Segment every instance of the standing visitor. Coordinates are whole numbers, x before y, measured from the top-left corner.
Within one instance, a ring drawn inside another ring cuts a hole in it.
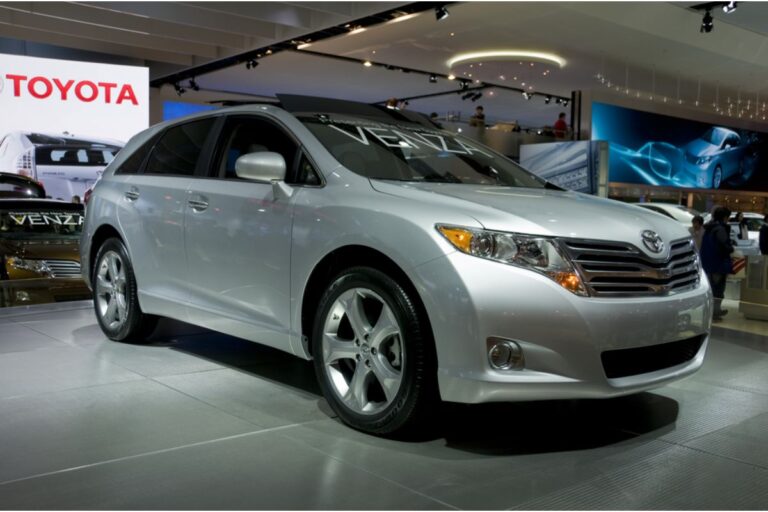
[[[558,117],[557,121],[553,124],[553,130],[555,137],[560,138],[565,138],[568,132],[568,125],[566,121],[566,112],[561,112]]]
[[[704,226],[704,232],[700,254],[702,266],[710,283],[714,298],[713,321],[719,321],[728,312],[722,308],[727,275],[732,272],[731,254],[734,250],[729,234],[729,227],[727,223],[731,213],[727,208],[721,206],[715,208],[711,221]]]
[[[703,228],[704,221],[702,216],[697,215],[692,218],[692,226],[688,228],[689,232],[692,237],[697,251],[701,251],[702,240],[704,233],[704,226]]]

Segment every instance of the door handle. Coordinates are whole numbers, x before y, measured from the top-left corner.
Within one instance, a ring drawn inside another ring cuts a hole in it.
[[[204,197],[200,196],[199,199],[189,199],[188,204],[193,210],[198,212],[206,210],[208,208],[209,204],[207,200]]]
[[[139,189],[134,186],[132,186],[129,190],[124,193],[124,197],[129,201],[132,202],[138,199],[140,195]]]

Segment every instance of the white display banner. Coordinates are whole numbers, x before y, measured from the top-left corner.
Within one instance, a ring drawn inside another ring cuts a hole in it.
[[[149,77],[147,68],[141,67],[89,63],[0,54],[0,171],[28,176],[42,183],[49,197],[66,200],[81,197],[96,182],[106,166],[132,136],[149,126]]]
[[[8,132],[19,131],[36,131],[49,134],[61,134],[65,132],[79,138],[97,137],[115,139],[124,143],[133,135],[149,126],[149,68],[143,67],[91,63],[0,54],[0,139]]]

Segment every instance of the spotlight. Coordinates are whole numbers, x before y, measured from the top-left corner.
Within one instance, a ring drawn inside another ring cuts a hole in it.
[[[454,74],[449,74],[447,77],[448,80],[455,80],[456,78]]]
[[[482,92],[477,92],[472,96],[471,101],[474,102],[482,98],[483,94]]]
[[[429,77],[429,82],[432,83],[437,83],[437,77],[435,74],[431,74]]]
[[[526,92],[528,91],[524,91],[523,90],[522,95],[525,99],[525,100],[529,100],[532,98],[533,94]]]
[[[569,102],[569,100],[563,100],[562,102],[562,106],[565,107],[567,107]]]
[[[469,86],[470,85],[470,81],[465,80],[461,79],[459,83],[462,90],[466,90]]]
[[[444,6],[440,6],[442,7],[436,7],[435,10],[435,16],[437,21],[441,21],[447,18],[450,14],[446,7]]]
[[[462,100],[466,100],[475,95],[474,94],[473,92],[469,92],[464,94],[461,97]]]
[[[189,88],[190,88],[194,91],[198,91],[201,89],[200,88],[195,79],[193,77],[189,82]]]
[[[257,60],[253,59],[249,59],[246,63],[246,68],[250,70],[256,68],[259,64],[259,62]]]
[[[713,29],[713,18],[709,9],[707,9],[704,15],[700,29],[700,33],[710,33]]]
[[[728,2],[722,6],[722,9],[724,13],[729,14],[736,10],[737,8],[737,2],[735,1],[732,1]]]
[[[182,96],[186,91],[178,82],[174,84],[174,86],[176,93],[178,96]]]
[[[363,65],[366,67],[371,67],[372,65],[372,63],[371,62],[366,60],[367,61],[364,61]]]
[[[552,98],[551,96],[547,95],[544,100],[545,105],[546,104],[549,104],[551,102]]]

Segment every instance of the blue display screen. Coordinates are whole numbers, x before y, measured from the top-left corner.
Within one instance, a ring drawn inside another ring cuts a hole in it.
[[[217,109],[218,107],[210,105],[204,105],[189,103],[169,101],[163,101],[163,121],[166,121],[182,117],[199,112],[208,111]]]
[[[609,181],[614,182],[702,189],[768,190],[768,170],[761,169],[768,160],[768,136],[764,133],[716,125],[656,114],[595,102],[592,106],[592,140],[607,140],[610,145],[610,162]]]

